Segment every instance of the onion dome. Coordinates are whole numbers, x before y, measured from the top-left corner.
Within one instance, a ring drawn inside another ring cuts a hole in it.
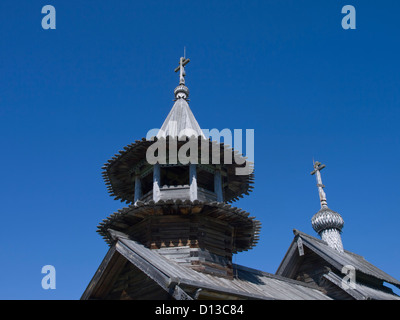
[[[324,230],[329,229],[337,229],[340,233],[344,225],[344,221],[340,214],[332,210],[327,207],[323,207],[312,217],[311,221],[313,229],[319,234]]]
[[[316,175],[317,185],[320,199],[321,209],[312,217],[311,221],[313,229],[318,233],[322,240],[326,242],[328,246],[342,253],[344,252],[343,246],[341,238],[341,231],[344,225],[344,221],[340,214],[328,208],[328,206],[325,192],[324,191],[325,186],[323,185],[320,171],[326,166],[317,161],[316,161],[314,164],[314,169],[311,173],[311,175]]]

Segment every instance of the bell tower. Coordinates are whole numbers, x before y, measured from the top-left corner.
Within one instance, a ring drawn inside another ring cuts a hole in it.
[[[179,84],[174,91],[175,98],[173,106],[157,135],[149,139],[142,138],[127,146],[104,165],[103,177],[111,195],[129,205],[103,220],[99,225],[97,230],[107,243],[113,245],[113,231],[121,232],[167,258],[197,271],[229,278],[233,277],[232,258],[233,254],[250,249],[257,243],[261,224],[242,209],[233,207],[229,203],[235,201],[252,190],[254,178],[252,165],[229,146],[206,138],[188,104],[189,90],[185,83],[185,67],[190,60],[182,57],[175,71],[180,73]],[[251,168],[247,174],[237,174],[237,169]]]

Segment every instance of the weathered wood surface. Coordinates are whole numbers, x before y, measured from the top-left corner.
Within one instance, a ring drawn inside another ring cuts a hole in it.
[[[335,299],[393,299],[397,298],[391,294],[391,290],[384,285],[384,281],[400,287],[400,282],[377,268],[360,256],[345,250],[341,253],[327,245],[324,241],[315,238],[294,229],[295,237],[290,247],[277,271],[277,274],[286,277],[318,286],[327,293],[326,294]],[[360,289],[352,292],[344,290],[341,282],[337,279],[341,279],[345,276],[342,272],[342,267],[349,265],[355,268],[357,287]],[[303,245],[304,254],[300,256],[298,250],[298,242],[300,238]]]
[[[156,202],[160,200],[161,195],[160,186],[160,166],[159,164],[155,164],[153,170],[153,200],[156,201]]]
[[[118,242],[118,252],[124,256],[129,262],[114,283],[108,298],[121,299],[135,299],[139,298],[154,299],[168,299],[164,293],[171,294],[175,289],[175,285],[179,283],[179,288],[193,298],[200,299],[277,299],[286,300],[298,299],[305,300],[330,299],[314,287],[299,282],[245,267],[234,265],[235,271],[235,277],[230,279],[214,275],[198,272],[167,259],[155,250],[151,250],[132,240],[127,239],[127,236],[116,235]]]
[[[196,164],[190,164],[189,168],[190,168],[189,176],[190,178],[190,198],[189,198],[191,201],[198,200],[198,196],[197,179],[197,175]]]
[[[147,148],[158,140],[148,141],[144,138],[129,145],[109,160],[103,167],[103,178],[107,186],[109,192],[115,199],[130,203],[134,202],[134,188],[135,180],[133,177],[138,169],[142,174],[151,170],[151,166],[145,161]],[[216,167],[216,162],[221,164],[222,183],[224,198],[225,201],[230,202],[235,201],[252,191],[254,180],[254,172],[247,175],[236,175],[236,169],[246,166],[242,163],[245,158],[240,156],[228,146],[223,143],[218,143],[209,139],[205,139],[199,138],[198,142],[199,158],[201,154],[201,146],[203,142],[207,144],[209,153],[207,166]],[[212,158],[212,148],[219,150],[216,158],[219,162]],[[179,148],[187,142],[185,141],[177,141],[177,147]],[[230,163],[225,163],[225,158],[230,158]],[[168,151],[169,141],[167,138],[166,145]],[[204,163],[204,160],[199,159],[199,163]],[[224,154],[231,155],[228,157]]]
[[[232,254],[234,238],[234,228],[224,223],[217,219],[205,216],[173,215],[159,215],[152,216],[129,228],[127,233],[134,239],[143,243],[148,247],[152,249],[158,249],[159,253],[176,262],[182,263],[188,266],[193,266],[198,270],[226,276],[232,276]]]
[[[134,203],[142,197],[142,191],[141,180],[139,176],[137,174],[135,177],[135,184],[134,199]]]
[[[165,201],[143,203],[139,201],[134,205],[124,208],[113,214],[107,219],[103,220],[98,227],[98,231],[105,239],[109,243],[113,242],[107,231],[110,228],[126,232],[132,235],[136,234],[138,239],[141,239],[143,231],[156,234],[155,230],[147,229],[143,223],[137,227],[133,226],[151,217],[160,217],[156,219],[169,219],[168,224],[162,228],[171,230],[162,232],[175,233],[175,229],[179,229],[183,226],[178,224],[174,227],[172,223],[175,219],[177,224],[184,215],[194,220],[196,216],[201,217],[208,217],[213,219],[214,223],[219,223],[219,225],[208,230],[200,230],[202,226],[196,226],[197,229],[192,230],[189,238],[176,236],[167,240],[172,240],[175,246],[179,243],[179,238],[184,243],[189,239],[196,239],[202,241],[198,235],[202,233],[208,232],[208,236],[207,245],[214,246],[219,240],[212,235],[222,233],[224,233],[227,226],[234,229],[234,235],[233,240],[230,245],[232,246],[231,253],[247,250],[256,244],[259,238],[261,223],[242,210],[226,204],[215,202],[211,203],[196,201],[167,200]],[[222,235],[221,241],[227,241]],[[151,244],[151,239],[144,242]],[[167,218],[172,215],[174,218]],[[168,246],[169,242],[163,245]]]
[[[165,200],[163,201],[172,200],[191,200],[192,193],[189,185],[184,185],[180,186],[162,186],[159,190],[159,200]],[[198,187],[197,190],[197,200],[207,202],[213,202],[217,201],[217,196],[214,192]],[[153,190],[144,195],[140,200],[144,202],[147,202],[151,200],[155,201],[153,197]]]
[[[117,252],[115,246],[112,246],[107,253],[100,266],[93,277],[81,298],[82,300],[93,299],[104,299],[110,291],[121,271],[125,265],[127,261]]]

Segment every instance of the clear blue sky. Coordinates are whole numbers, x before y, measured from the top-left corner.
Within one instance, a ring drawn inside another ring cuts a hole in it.
[[[190,106],[202,128],[255,129],[255,191],[236,204],[262,221],[261,241],[253,250],[237,255],[237,263],[274,273],[293,239],[293,227],[316,237],[309,221],[320,205],[314,177],[310,175],[313,157],[327,165],[322,174],[329,207],[342,214],[345,224],[342,237],[345,249],[358,253],[395,278],[400,279],[400,212],[398,203],[400,196],[400,68],[399,19],[400,3],[396,1],[265,1],[165,1],[119,1],[1,0],[0,5],[0,116],[1,174],[0,299],[79,299],[109,248],[95,231],[99,221],[126,205],[109,197],[101,175],[101,166],[124,146],[145,136],[149,129],[161,126],[172,105],[173,91],[179,79],[174,71],[185,45],[191,62],[187,68],[186,82],[191,92]],[[56,268],[56,290],[42,290],[41,267],[50,264]],[[356,7],[356,30],[343,30],[341,7],[350,3]],[[56,30],[43,30],[41,7],[51,3],[56,9]]]

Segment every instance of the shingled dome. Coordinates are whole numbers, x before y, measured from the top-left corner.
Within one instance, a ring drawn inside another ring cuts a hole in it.
[[[336,229],[340,231],[341,231],[344,225],[344,221],[340,214],[332,210],[327,207],[324,207],[319,210],[312,218],[312,226],[315,231],[319,234],[322,231],[326,229]]]

